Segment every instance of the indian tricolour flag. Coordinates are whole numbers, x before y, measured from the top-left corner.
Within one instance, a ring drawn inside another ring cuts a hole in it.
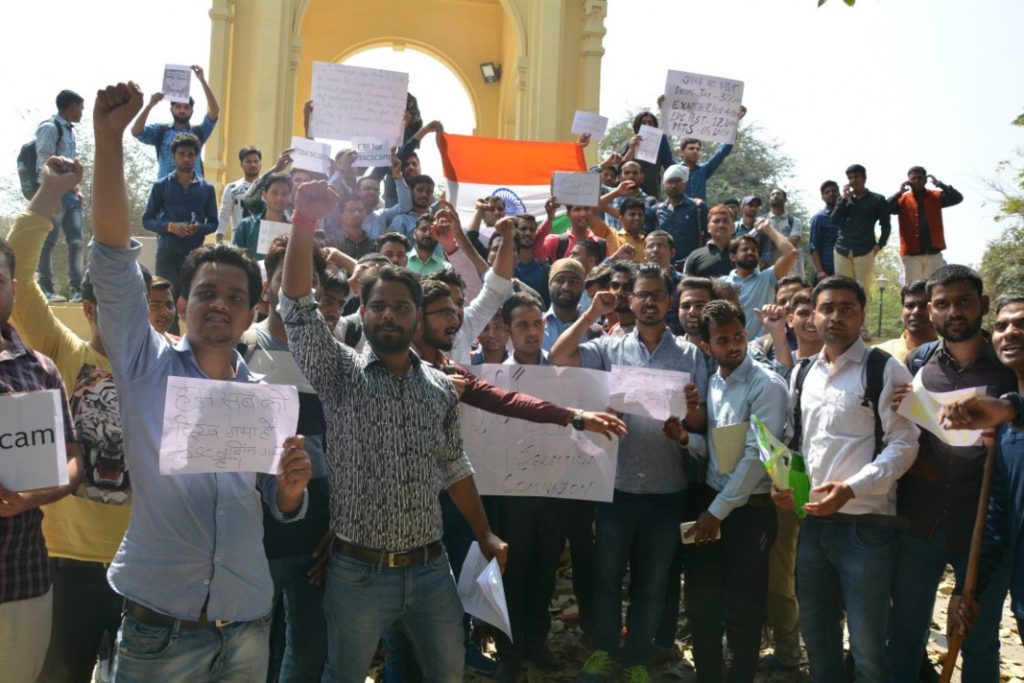
[[[532,213],[540,221],[545,218],[544,204],[550,196],[551,174],[556,171],[587,171],[582,146],[576,143],[519,141],[442,133],[438,137],[449,200],[459,212],[465,224],[474,213],[476,200],[495,195],[504,200],[507,214]],[[553,232],[563,232],[568,221],[556,219]]]

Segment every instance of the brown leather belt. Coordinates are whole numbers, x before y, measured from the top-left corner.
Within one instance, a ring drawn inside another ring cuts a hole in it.
[[[436,541],[424,546],[401,552],[391,552],[369,548],[353,544],[336,537],[333,542],[332,550],[346,556],[377,565],[381,565],[391,568],[403,568],[425,563],[428,559],[438,556],[443,550],[442,542]]]
[[[232,623],[230,620],[209,620],[206,616],[205,610],[201,613],[199,622],[179,619],[157,612],[125,598],[124,605],[124,612],[134,620],[147,625],[162,628],[170,628],[178,621],[182,629],[191,630],[209,629],[214,628],[220,629]]]

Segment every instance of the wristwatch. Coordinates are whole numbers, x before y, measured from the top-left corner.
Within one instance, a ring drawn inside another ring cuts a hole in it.
[[[578,431],[583,431],[585,427],[584,420],[584,411],[576,408],[573,412],[573,416],[570,423],[572,427]]]
[[[1010,402],[1014,409],[1016,414],[1014,418],[1008,422],[1018,430],[1024,430],[1024,400],[1022,400],[1021,394],[1016,392],[1007,392],[998,398]]]

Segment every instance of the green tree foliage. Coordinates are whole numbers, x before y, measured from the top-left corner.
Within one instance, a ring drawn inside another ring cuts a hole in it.
[[[1024,163],[1024,150],[1017,149],[1017,160],[1003,160],[997,167],[998,177],[988,182],[989,187],[997,193],[999,210],[996,220],[1007,224],[1000,236],[988,243],[980,269],[990,295],[994,301],[1007,294],[1024,292]],[[1012,125],[1024,127],[1024,113],[1013,120]]]

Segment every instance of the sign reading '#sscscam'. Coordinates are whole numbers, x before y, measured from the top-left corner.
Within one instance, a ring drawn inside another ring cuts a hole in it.
[[[662,126],[672,135],[697,138],[701,140],[728,143],[734,142],[738,126],[744,86],[743,82],[711,76],[670,70],[667,76],[662,114]]]
[[[221,381],[171,376],[167,379],[162,438],[160,450],[160,470],[162,474],[241,472],[255,472],[276,474],[285,439],[294,435],[298,421],[298,394],[294,386]]]
[[[356,152],[355,166],[363,168],[374,167],[391,167],[391,153],[387,138],[353,138],[352,143],[353,148]]]
[[[330,173],[331,148],[330,144],[322,143],[293,135],[291,142],[292,152],[292,167],[296,169],[305,170],[326,175]]]
[[[396,144],[406,106],[408,86],[408,74],[398,72],[314,61],[312,77],[313,108],[311,130],[314,137],[341,140],[351,140],[356,137],[371,137],[384,138]]]
[[[11,491],[24,491],[69,484],[61,394],[56,390],[41,391],[0,396],[0,485]]]

